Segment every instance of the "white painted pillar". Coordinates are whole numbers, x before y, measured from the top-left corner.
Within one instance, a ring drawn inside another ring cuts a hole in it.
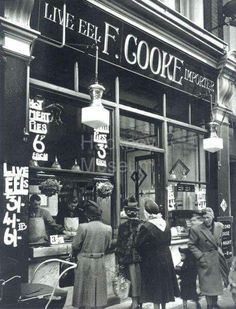
[[[161,2],[162,2],[167,6],[174,10],[175,8],[175,0],[161,0]]]
[[[190,14],[189,19],[199,26],[203,28],[204,26],[204,9],[203,0],[197,0],[199,1],[194,0],[191,0],[190,5]]]

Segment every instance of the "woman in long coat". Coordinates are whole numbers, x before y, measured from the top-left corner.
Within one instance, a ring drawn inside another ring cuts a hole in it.
[[[77,267],[75,271],[75,276],[72,306],[79,308],[95,308],[104,307],[107,303],[107,289],[106,274],[104,258],[105,253],[111,244],[112,232],[111,227],[101,222],[101,210],[97,204],[92,201],[88,201],[86,208],[86,214],[90,222],[86,223],[80,224],[76,235],[73,240],[72,247],[74,253],[77,257]]]
[[[219,222],[213,222],[214,214],[213,210],[211,208],[207,207],[203,216],[204,220],[202,224],[194,226],[190,229],[190,239],[188,245],[189,248],[197,260],[197,266],[199,278],[200,289],[202,294],[206,296],[207,304],[207,308],[219,308],[217,304],[217,296],[223,293],[223,288],[221,270],[220,259],[223,260],[223,256],[222,252],[220,248],[221,244],[223,228],[223,224]]]
[[[179,290],[176,276],[171,254],[169,247],[171,240],[171,234],[169,226],[161,216],[159,206],[153,201],[149,199],[145,201],[145,209],[150,215],[148,221],[144,224],[141,227],[137,237],[136,244],[141,256],[141,296],[140,298],[142,303],[149,302],[154,303],[154,308],[159,309],[161,304],[163,309],[165,308],[166,303],[175,300],[175,296],[179,296]]]

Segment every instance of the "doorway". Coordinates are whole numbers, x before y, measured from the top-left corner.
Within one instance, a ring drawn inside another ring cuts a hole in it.
[[[141,212],[143,212],[145,200],[147,199],[151,199],[157,202],[158,205],[164,206],[165,202],[164,174],[163,153],[154,152],[126,147],[121,147],[121,210],[124,204],[124,200],[132,195],[135,196],[139,204]]]

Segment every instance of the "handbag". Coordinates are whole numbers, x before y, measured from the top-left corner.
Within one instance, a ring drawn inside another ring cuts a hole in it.
[[[125,278],[125,277],[122,271],[117,267],[115,272],[114,275],[112,282],[114,294],[120,298],[121,299],[127,299],[127,298],[129,294],[130,286],[131,284],[129,280]]]

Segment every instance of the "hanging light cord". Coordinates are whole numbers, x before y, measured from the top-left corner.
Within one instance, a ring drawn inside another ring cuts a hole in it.
[[[98,83],[98,55],[99,49],[97,44],[95,47],[96,48],[96,52],[95,65],[95,83]]]

